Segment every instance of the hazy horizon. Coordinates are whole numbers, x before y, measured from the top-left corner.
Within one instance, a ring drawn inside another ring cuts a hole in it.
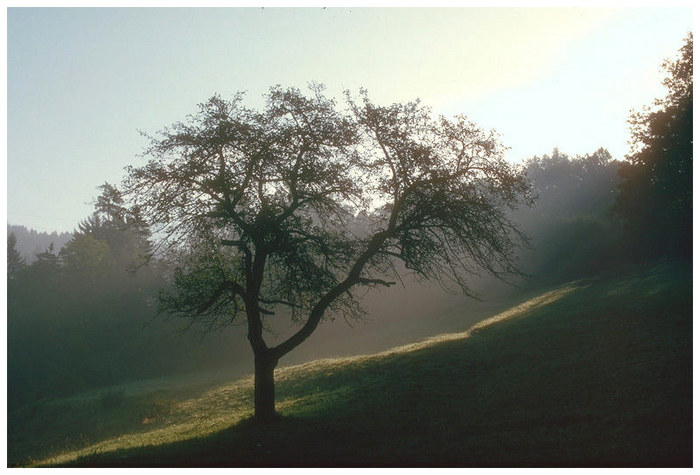
[[[274,84],[303,87],[311,80],[326,84],[330,95],[366,87],[374,101],[385,103],[420,98],[436,112],[450,115],[465,113],[482,128],[499,131],[513,161],[550,153],[555,146],[568,155],[583,155],[604,146],[618,160],[627,152],[629,110],[640,109],[662,95],[660,64],[664,58],[675,56],[692,24],[691,8],[293,8],[172,9],[168,8],[9,8],[7,18],[8,57],[7,112],[7,222],[46,232],[71,232],[90,212],[100,183],[120,183],[126,165],[136,164],[146,142],[137,130],[152,133],[181,119],[216,92],[229,98],[237,91],[247,91],[246,102],[256,108],[263,94]]]

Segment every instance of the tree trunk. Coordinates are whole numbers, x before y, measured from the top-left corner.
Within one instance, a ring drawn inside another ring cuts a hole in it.
[[[255,355],[255,365],[254,396],[255,408],[254,419],[259,422],[268,422],[274,419],[276,414],[275,405],[274,370],[278,361],[267,354],[260,355]]]

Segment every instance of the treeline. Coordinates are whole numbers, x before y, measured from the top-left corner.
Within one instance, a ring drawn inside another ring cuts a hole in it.
[[[16,242],[16,249],[24,260],[29,263],[33,262],[36,258],[35,256],[52,246],[57,251],[61,249],[72,237],[72,233],[64,232],[59,233],[54,231],[50,233],[44,232],[39,232],[33,229],[26,228],[26,226],[7,224],[7,236],[14,235]]]
[[[693,36],[689,33],[678,57],[663,63],[667,76],[663,82],[667,90],[666,96],[655,101],[651,107],[632,114],[629,120],[633,147],[625,161],[614,161],[606,151],[600,150],[591,155],[569,159],[555,150],[551,157],[533,158],[527,162],[527,171],[540,198],[535,208],[520,215],[520,220],[533,237],[536,252],[529,257],[528,267],[536,276],[553,281],[599,271],[630,262],[648,262],[660,259],[675,259],[692,260],[692,250],[693,56]]]
[[[14,235],[8,239],[8,399],[11,408],[37,399],[66,395],[81,391],[140,379],[206,369],[227,368],[249,370],[250,358],[243,328],[236,327],[211,336],[181,331],[186,322],[178,320],[169,321],[158,315],[159,290],[168,285],[171,270],[163,257],[144,260],[153,251],[148,227],[124,207],[119,191],[113,186],[103,185],[94,213],[81,223],[71,238],[59,252],[52,248],[37,254],[32,264],[25,263],[14,248]],[[521,268],[529,276],[525,284],[540,285],[556,283],[597,273],[629,258],[628,246],[623,239],[623,225],[611,212],[620,182],[619,171],[623,165],[602,148],[590,155],[571,157],[555,149],[552,154],[532,158],[525,163],[526,172],[539,199],[534,206],[516,211],[513,218],[531,239],[531,249],[522,249]],[[416,321],[394,322],[406,333]],[[400,289],[390,295],[372,297],[394,299],[402,295]],[[395,321],[394,314],[376,317]]]
[[[249,370],[251,358],[242,327],[233,327],[211,336],[181,332],[183,321],[169,321],[157,316],[159,291],[170,282],[171,271],[165,255],[153,251],[150,230],[135,210],[126,209],[118,188],[104,184],[92,215],[85,219],[62,248],[48,246],[29,260],[20,253],[22,235],[8,234],[8,404],[11,409],[36,400],[139,379],[205,369],[230,368],[232,372]],[[692,38],[690,34],[678,60],[666,63],[668,95],[651,109],[634,115],[631,121],[636,148],[625,161],[615,160],[604,148],[583,156],[570,157],[556,149],[549,155],[531,158],[523,165],[538,198],[534,207],[512,211],[514,220],[531,239],[531,249],[523,250],[519,260],[532,285],[548,285],[612,270],[617,266],[660,259],[692,259]]]
[[[531,249],[523,251],[520,261],[523,270],[536,284],[553,284],[597,273],[619,264],[625,257],[624,244],[621,240],[621,224],[610,212],[620,180],[619,173],[621,162],[613,159],[607,150],[601,148],[593,153],[582,156],[570,157],[556,149],[550,155],[536,156],[526,161],[526,172],[538,199],[533,207],[519,210],[513,218],[531,239]]]
[[[32,264],[27,264],[14,247],[15,239],[12,233],[8,239],[8,405],[11,409],[38,399],[67,395],[84,390],[123,383],[128,381],[231,365],[238,339],[230,331],[208,336],[205,341],[200,334],[183,333],[181,322],[157,319],[157,299],[159,291],[166,283],[167,270],[163,259],[143,260],[151,251],[148,227],[125,209],[119,191],[110,185],[103,185],[94,213],[81,223],[71,238],[59,252],[51,247],[38,254]]]

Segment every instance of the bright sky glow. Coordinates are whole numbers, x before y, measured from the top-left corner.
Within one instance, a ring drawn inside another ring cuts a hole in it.
[[[144,163],[137,156],[146,144],[137,130],[154,132],[183,118],[215,92],[227,97],[245,89],[250,106],[261,105],[261,96],[272,84],[303,87],[311,80],[326,84],[330,95],[366,87],[375,102],[384,103],[420,98],[437,112],[449,115],[464,113],[483,127],[500,132],[513,161],[550,153],[554,147],[572,155],[589,153],[602,146],[621,159],[627,151],[629,113],[662,96],[660,65],[664,58],[675,56],[692,24],[691,8],[528,8],[464,8],[368,9],[362,8],[232,9],[8,9],[7,14],[7,221],[43,231],[72,231],[91,211],[98,184],[120,182],[126,165]]]

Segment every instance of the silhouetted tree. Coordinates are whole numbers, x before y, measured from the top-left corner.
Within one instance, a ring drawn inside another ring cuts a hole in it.
[[[274,370],[280,359],[312,334],[326,314],[358,319],[363,311],[355,296],[359,288],[393,285],[398,261],[421,278],[438,280],[445,288],[469,293],[468,276],[481,268],[500,277],[516,272],[513,249],[525,239],[505,215],[505,209],[530,200],[526,179],[503,159],[503,148],[494,133],[486,133],[462,116],[433,118],[429,109],[416,102],[379,107],[362,90],[359,102],[347,93],[348,109],[340,112],[334,102],[323,95],[322,86],[312,85],[310,96],[295,89],[271,88],[262,112],[243,107],[241,94],[228,101],[215,95],[184,122],[161,131],[144,154],[152,159],[142,168],[130,168],[124,185],[160,240],[160,250],[173,256],[179,265],[173,277],[173,288],[160,297],[163,311],[191,317],[212,329],[245,318],[255,361],[255,419],[265,422],[274,416]],[[270,348],[263,337],[265,319],[285,309],[301,327],[286,340]],[[361,212],[370,227],[360,234],[352,220]]]
[[[14,234],[10,233],[7,240],[7,275],[8,281],[14,279],[18,274],[26,265],[25,260],[21,256],[16,247],[16,238]]]
[[[635,147],[620,170],[622,180],[614,210],[625,222],[629,242],[640,247],[643,252],[653,255],[672,254],[690,257],[692,253],[692,171],[693,119],[692,32],[687,37],[678,57],[675,61],[668,60],[663,64],[669,75],[664,82],[668,90],[667,96],[654,102],[655,108],[634,114],[630,119],[632,140]]]
[[[60,254],[68,271],[76,271],[88,277],[95,277],[99,275],[106,275],[113,266],[117,266],[120,270],[131,268],[139,264],[140,258],[148,254],[151,244],[149,240],[150,231],[138,214],[138,209],[132,211],[125,208],[121,192],[112,185],[106,183],[97,188],[102,190],[95,203],[95,212],[80,223],[71,240],[65,245]]]
[[[35,274],[47,276],[51,275],[52,276],[59,272],[61,264],[60,256],[55,251],[53,243],[50,243],[49,247],[42,252],[35,254],[36,260],[31,266]]]
[[[90,279],[107,276],[115,265],[113,256],[107,243],[94,237],[89,234],[75,233],[74,237],[65,246],[61,252],[62,261],[66,271],[72,275],[78,275]]]

